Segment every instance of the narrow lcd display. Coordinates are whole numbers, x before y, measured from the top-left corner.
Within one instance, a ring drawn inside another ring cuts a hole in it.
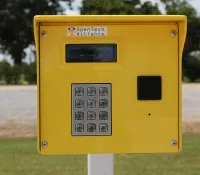
[[[76,63],[85,62],[117,62],[117,44],[66,44],[66,62],[69,63],[73,63],[78,62]]]

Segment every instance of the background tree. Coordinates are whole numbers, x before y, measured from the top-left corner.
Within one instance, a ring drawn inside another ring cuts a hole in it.
[[[143,14],[161,14],[158,8],[158,4],[153,4],[149,1],[143,3],[139,0],[83,0],[82,2],[82,6],[80,9],[80,13],[83,15],[90,15],[94,14],[101,15],[112,14],[110,15],[118,14],[122,15],[129,14],[138,14],[136,15]]]
[[[24,79],[32,84],[36,82],[36,63],[27,64],[22,62],[25,57],[24,48],[34,45],[33,24],[33,19],[34,15],[61,14],[65,11],[60,4],[61,1],[70,7],[74,0],[0,0],[0,52],[10,54],[15,64],[11,66],[6,61],[0,62],[0,78],[1,82],[11,84],[20,82]],[[183,75],[188,77],[192,81],[200,80],[200,51],[199,47],[200,43],[200,18],[197,14],[196,10],[189,3],[189,1],[183,0],[159,0],[164,6],[167,14],[183,14],[187,16],[188,20],[187,36],[183,53]],[[108,14],[115,15],[119,14],[123,15],[128,14],[133,14],[138,15],[145,14],[149,15],[154,14],[154,15],[161,14],[157,3],[152,3],[150,0],[145,2],[141,0],[82,0],[82,6],[80,9],[80,13],[84,15],[89,15],[93,14],[104,15]]]
[[[24,70],[25,79],[30,83],[28,84],[36,84],[37,78],[36,63],[36,61],[33,62],[28,65],[27,64],[25,65],[23,70]]]
[[[161,2],[165,5],[166,13],[170,15],[186,15],[188,19],[187,24],[187,35],[184,49],[183,54],[183,75],[188,77],[193,81],[197,80],[200,76],[200,61],[199,56],[195,55],[192,56],[191,54],[200,50],[199,45],[200,47],[200,19],[196,11],[187,1],[183,0],[161,0]]]
[[[14,60],[15,64],[21,64],[22,60],[25,56],[24,49],[28,47],[30,45],[34,44],[33,29],[33,17],[36,15],[42,15],[63,13],[63,9],[60,4],[61,3],[57,0],[0,0],[0,51],[3,53],[7,53],[11,55]],[[70,6],[73,0],[61,0],[64,2],[68,3]]]
[[[36,74],[36,61],[32,62],[28,64],[23,62],[22,64],[18,64],[10,65],[5,59],[1,61],[0,62],[0,85],[3,84],[36,84],[37,77]]]
[[[166,14],[173,15],[187,15],[188,21],[187,36],[183,53],[183,76],[188,76],[192,81],[196,81],[200,77],[199,73],[200,69],[199,64],[199,57],[195,56],[191,56],[192,53],[199,51],[200,39],[200,19],[195,9],[185,0],[159,0],[165,6]],[[148,15],[149,14],[161,14],[158,7],[158,3],[151,3],[151,1],[142,2],[141,0],[83,0],[82,6],[80,9],[81,14],[86,15],[99,14],[97,15],[113,14],[111,15],[118,14],[133,14],[137,15],[144,14]]]
[[[194,82],[199,79],[200,81],[200,55],[197,56],[191,55],[188,56],[186,67],[187,66],[185,70],[185,73],[189,78],[191,82]]]
[[[4,58],[0,63],[0,82],[1,82],[0,84],[10,84],[12,80],[11,70],[11,66]]]

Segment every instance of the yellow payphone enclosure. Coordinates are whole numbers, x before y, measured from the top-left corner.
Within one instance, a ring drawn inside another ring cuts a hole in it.
[[[34,16],[34,29],[37,57],[38,116],[37,120],[38,150],[41,154],[85,154],[118,153],[154,153],[177,152],[181,150],[182,146],[182,86],[182,55],[186,34],[186,17],[181,15],[174,16],[162,15],[153,16],[115,15],[111,16],[107,15],[103,16],[69,16],[59,15],[53,16]]]

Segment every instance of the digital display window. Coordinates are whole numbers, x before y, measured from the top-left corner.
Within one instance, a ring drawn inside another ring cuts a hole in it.
[[[117,44],[66,44],[66,62],[73,62],[71,63],[80,62],[117,62]]]

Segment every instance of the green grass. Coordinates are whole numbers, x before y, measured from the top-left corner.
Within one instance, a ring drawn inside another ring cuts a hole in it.
[[[87,175],[87,155],[82,155],[44,156],[38,154],[36,150],[36,139],[0,139],[0,175]],[[161,155],[149,154],[144,155],[142,154],[130,154],[126,157],[118,155],[115,156],[115,175],[200,175],[200,134],[184,134],[183,141],[183,150],[181,153],[171,154],[159,154]]]

